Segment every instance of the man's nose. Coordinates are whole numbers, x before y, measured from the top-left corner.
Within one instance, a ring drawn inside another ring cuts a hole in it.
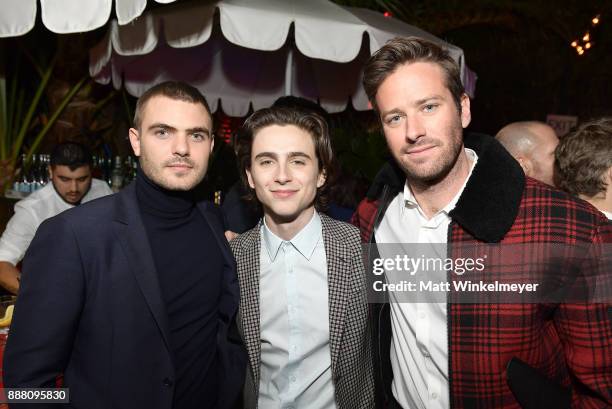
[[[406,118],[405,127],[405,135],[406,139],[413,142],[415,141],[425,134],[424,126],[422,122],[418,115],[413,115]]]
[[[290,170],[286,164],[280,163],[277,169],[276,176],[276,180],[277,182],[282,184],[286,183],[291,180],[291,174]]]
[[[173,139],[173,143],[172,148],[173,152],[171,153],[181,156],[185,156],[189,154],[189,144],[188,140],[189,136],[185,134],[177,134]]]

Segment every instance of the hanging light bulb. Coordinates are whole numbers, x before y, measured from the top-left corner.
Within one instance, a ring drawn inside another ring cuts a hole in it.
[[[581,55],[585,54],[584,53],[584,50],[580,49],[582,50],[578,50],[578,54]]]
[[[583,41],[588,42],[590,40],[590,36],[588,32],[583,36]]]
[[[592,20],[592,24],[594,25],[597,25],[599,22],[599,15],[595,16]]]
[[[590,49],[591,47],[591,43],[589,42],[587,42],[584,47],[586,49]]]
[[[571,44],[571,46],[575,48],[577,45],[577,41],[573,41]]]

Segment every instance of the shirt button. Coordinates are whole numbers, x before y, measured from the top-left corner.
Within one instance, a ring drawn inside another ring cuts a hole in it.
[[[431,398],[433,399],[437,399],[438,395],[437,397],[437,392],[436,394],[435,392],[431,394]]]
[[[290,379],[292,383],[295,383],[296,382],[296,378],[295,376],[291,376]]]
[[[424,348],[422,348],[422,351],[421,349],[423,356],[428,357],[430,356],[429,352]]]
[[[166,387],[170,387],[174,384],[173,383],[172,379],[168,378],[164,378],[163,383],[164,386]]]
[[[423,312],[422,311],[419,315],[419,316],[421,319],[425,319],[426,318],[426,314]]]

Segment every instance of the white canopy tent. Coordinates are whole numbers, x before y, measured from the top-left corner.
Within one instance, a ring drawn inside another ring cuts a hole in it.
[[[254,110],[269,106],[281,95],[294,95],[317,101],[331,113],[345,110],[349,99],[356,110],[365,110],[370,108],[361,84],[362,72],[366,58],[395,36],[416,36],[432,40],[444,46],[460,65],[464,82],[469,93],[474,91],[475,75],[467,68],[462,50],[418,28],[370,10],[340,6],[326,0],[226,0],[215,3],[196,2],[158,9],[147,13],[127,26],[113,20],[106,36],[90,53],[90,74],[98,83],[111,84],[118,89],[124,86],[131,95],[138,96],[152,85],[167,80],[181,80],[191,83],[206,95],[213,111],[221,105],[226,114],[239,117],[247,114],[252,104]],[[218,9],[220,28],[215,25],[215,13]]]
[[[50,31],[62,34],[83,32],[96,29],[104,25],[109,19],[113,4],[113,0],[40,0],[40,6],[42,22]],[[36,20],[38,0],[1,0],[0,5],[0,38],[24,35],[33,28]],[[147,4],[147,0],[114,0],[115,9],[119,24],[127,24],[142,14]],[[171,3],[177,0],[154,0],[158,3]]]

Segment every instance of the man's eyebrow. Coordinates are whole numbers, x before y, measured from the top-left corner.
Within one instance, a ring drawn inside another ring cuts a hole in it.
[[[381,113],[381,117],[384,117],[390,114],[402,114],[403,112],[401,109],[397,108],[393,108],[393,109],[386,111],[385,111]]]
[[[435,94],[434,94],[418,100],[413,103],[413,106],[419,106],[424,104],[427,102],[442,100],[444,99],[441,95]],[[383,111],[380,116],[383,118],[388,115],[393,114],[402,114],[405,112],[404,111],[398,108],[394,108],[387,111]]]
[[[257,154],[254,159],[258,159],[264,157],[270,157],[275,159],[277,158],[277,154],[272,152],[262,152],[258,154]]]
[[[186,131],[188,134],[199,133],[203,133],[209,136],[211,135],[211,133],[209,129],[205,127],[193,127],[195,128],[190,128],[186,129]]]
[[[420,99],[414,102],[415,107],[416,106],[419,106],[426,103],[427,102],[441,100],[445,99],[440,95],[434,94],[436,95],[432,95],[425,98]]]
[[[310,155],[307,154],[303,152],[291,152],[288,154],[289,158],[299,157],[303,157],[309,159],[311,159]]]
[[[146,129],[149,130],[155,129],[157,128],[161,128],[173,131],[174,131],[178,130],[174,127],[170,125],[163,123],[153,123]]]
[[[255,160],[256,159],[263,157],[270,157],[275,159],[279,156],[277,153],[273,152],[260,152],[255,156]],[[310,155],[306,154],[307,153],[296,151],[298,152],[290,152],[286,155],[290,158],[299,157],[303,157],[309,159],[311,159]]]

